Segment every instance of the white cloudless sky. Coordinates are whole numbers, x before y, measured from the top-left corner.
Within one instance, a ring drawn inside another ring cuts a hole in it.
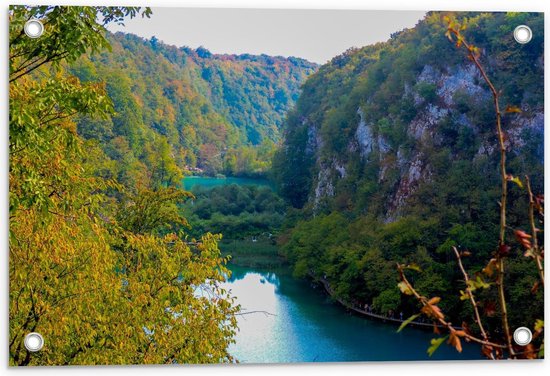
[[[166,44],[196,48],[202,46],[214,53],[242,54],[242,53],[290,56],[300,57],[316,63],[324,63],[351,47],[360,47],[389,39],[391,33],[414,26],[424,16],[426,12],[414,11],[327,10],[265,9],[162,8],[153,8],[153,14],[150,19],[138,17],[125,22],[125,26],[110,25],[108,30],[132,33],[150,39],[153,35]]]

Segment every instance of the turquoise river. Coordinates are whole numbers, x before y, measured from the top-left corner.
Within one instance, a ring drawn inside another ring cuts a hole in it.
[[[294,279],[287,270],[257,270],[230,265],[233,274],[224,287],[231,289],[243,311],[264,311],[245,315],[238,317],[239,332],[236,337],[236,343],[230,347],[230,351],[240,362],[247,363],[329,362],[371,361],[442,360],[458,360],[481,359],[478,346],[464,343],[463,353],[459,353],[444,343],[430,358],[426,353],[430,340],[436,336],[429,331],[413,328],[407,328],[400,333],[396,332],[397,326],[350,314],[345,308],[333,302],[319,287],[315,289],[305,281]]]
[[[315,288],[306,281],[293,278],[287,268],[281,268],[269,270],[244,267],[229,264],[232,274],[223,287],[230,289],[244,312],[259,311],[237,317],[239,330],[236,336],[236,343],[230,346],[230,351],[241,363],[337,362],[366,361],[450,360],[461,360],[482,359],[477,345],[465,343],[462,354],[444,343],[430,358],[426,351],[432,338],[437,336],[430,331],[410,327],[397,334],[395,325],[389,324],[349,313],[345,308],[331,300],[320,287]],[[184,179],[184,188],[189,189],[196,185],[208,187],[232,184],[251,185],[270,185],[266,180],[235,178],[222,179],[201,177],[189,177]]]

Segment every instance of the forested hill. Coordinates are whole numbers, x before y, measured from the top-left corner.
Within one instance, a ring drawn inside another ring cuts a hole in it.
[[[423,185],[452,180],[462,162],[495,160],[494,116],[490,92],[464,51],[457,49],[445,36],[446,29],[441,13],[431,13],[414,28],[395,33],[388,42],[349,51],[334,58],[308,79],[295,111],[291,112],[285,127],[286,136],[284,146],[278,156],[278,174],[283,192],[298,208],[308,204],[319,210],[343,210],[354,209],[379,215],[388,221],[407,211],[407,206],[420,197]],[[543,15],[493,13],[481,14],[458,14],[459,19],[469,19],[465,33],[471,43],[480,48],[487,71],[502,94],[502,106],[517,106],[522,112],[507,113],[504,120],[511,154],[525,153],[524,167],[541,167],[542,157],[543,103]],[[522,23],[529,24],[534,31],[534,39],[524,46],[513,40],[513,28]],[[460,176],[465,185],[470,180],[464,175]]]
[[[414,28],[395,33],[387,42],[348,51],[334,58],[308,78],[294,110],[290,112],[284,127],[284,141],[274,160],[274,171],[280,191],[297,210],[289,220],[285,251],[297,274],[328,278],[338,295],[347,299],[373,303],[382,312],[408,308],[400,299],[394,276],[396,262],[414,262],[429,270],[416,280],[432,296],[460,296],[453,283],[457,276],[453,267],[447,267],[454,245],[474,252],[469,262],[477,272],[485,265],[498,241],[500,185],[499,172],[499,152],[491,92],[464,49],[450,42],[446,35],[447,27],[441,12],[428,13]],[[535,192],[543,193],[543,48],[544,14],[508,13],[459,13],[449,15],[465,25],[463,33],[469,43],[479,48],[480,60],[497,89],[501,92],[500,101],[510,177],[530,175]],[[510,228],[528,228],[525,190],[514,184],[509,184]],[[530,25],[534,38],[524,46],[513,39],[513,29],[520,24]],[[537,277],[526,272],[524,266],[513,265],[509,274],[525,285],[533,284]],[[452,299],[446,307],[457,314],[462,303]],[[514,301],[519,303],[522,292],[529,301],[529,289],[515,291]],[[520,309],[516,318],[521,318],[525,311]]]
[[[265,171],[269,166],[275,142],[279,140],[279,129],[286,111],[293,106],[305,78],[316,69],[316,65],[302,59],[251,55],[216,55],[203,48],[193,49],[185,47],[179,48],[163,44],[156,39],[146,40],[132,34],[116,33],[107,36],[112,48],[92,57],[84,56],[71,66],[71,72],[83,81],[104,81],[117,113],[105,122],[86,118],[78,123],[78,131],[85,138],[99,140],[110,159],[134,159],[135,163],[149,170],[155,169],[151,161],[165,159],[164,165],[170,165],[175,170],[200,168],[207,173],[252,174]],[[120,153],[121,148],[129,153]]]

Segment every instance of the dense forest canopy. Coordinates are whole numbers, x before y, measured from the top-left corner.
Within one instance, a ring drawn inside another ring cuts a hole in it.
[[[327,279],[339,298],[361,305],[368,303],[379,313],[397,312],[414,313],[417,302],[398,292],[394,270],[397,262],[418,265],[424,272],[415,276],[415,285],[429,296],[446,297],[440,304],[455,325],[463,317],[471,317],[471,307],[461,297],[461,273],[454,263],[453,246],[472,254],[464,262],[473,275],[481,272],[498,245],[500,185],[498,144],[492,95],[479,72],[463,51],[448,40],[442,12],[429,13],[415,28],[395,33],[387,42],[348,51],[334,58],[307,79],[295,108],[290,111],[284,126],[284,142],[274,157],[273,168],[280,192],[295,208],[293,216],[288,216],[283,251],[292,264],[296,275]],[[543,72],[544,16],[536,13],[448,13],[458,20],[469,43],[479,48],[480,57],[500,96],[509,177],[529,175],[535,192],[543,193],[543,159],[544,97]],[[532,325],[543,316],[542,289],[537,290],[538,273],[530,257],[522,257],[522,243],[512,239],[514,252],[506,273],[511,326]],[[523,185],[510,183],[508,195],[508,235],[513,238],[513,229],[530,229],[527,212],[529,201]],[[480,293],[492,329],[499,331],[500,320],[495,289],[487,289]],[[531,43],[521,45],[513,39],[513,30],[519,24],[528,24],[533,31]]]
[[[11,6],[10,17],[10,365],[176,363],[235,362],[227,347],[234,341],[240,307],[220,284],[228,276],[226,249],[252,264],[272,265],[277,246],[296,275],[329,285],[335,298],[383,315],[400,312],[408,316],[419,310],[410,287],[403,287],[396,264],[407,265],[414,287],[428,296],[444,297],[437,305],[455,326],[475,314],[467,294],[475,289],[489,332],[500,337],[502,313],[498,300],[507,299],[511,326],[543,327],[543,288],[532,260],[537,240],[542,248],[542,224],[524,215],[542,204],[544,103],[543,71],[544,15],[532,13],[429,13],[413,28],[395,32],[387,42],[348,50],[321,67],[302,59],[251,55],[216,55],[206,49],[168,46],[154,37],[147,40],[134,35],[108,32],[104,26],[128,17],[150,17],[150,9],[115,7]],[[240,186],[182,189],[184,175],[270,176],[278,187]],[[502,140],[507,157],[507,244],[499,242],[500,174],[499,144]],[[505,139],[495,132],[494,98],[482,73],[466,56],[479,56],[499,95]],[[507,256],[505,297],[498,296],[491,257]],[[47,338],[48,346],[33,356],[23,348],[23,336],[37,330]],[[27,19],[37,17],[47,25],[44,37],[27,39],[21,31]],[[531,42],[520,46],[511,35],[517,24],[529,24],[534,36]],[[454,257],[455,249],[475,282],[466,288]],[[454,40],[442,16],[458,20],[460,43]],[[534,195],[526,195],[527,174]],[[475,49],[461,51],[466,39]]]
[[[107,92],[114,104],[115,114],[106,120],[96,120],[84,117],[78,121],[78,131],[85,139],[96,140],[109,158],[119,163],[129,164],[134,175],[122,178],[142,180],[149,170],[151,182],[170,185],[179,182],[182,172],[252,176],[263,174],[270,168],[272,155],[280,138],[280,129],[284,115],[298,97],[300,86],[307,76],[316,69],[316,65],[301,59],[250,55],[214,55],[204,48],[192,49],[185,47],[179,48],[163,44],[156,39],[146,40],[134,35],[119,33],[106,35],[112,49],[96,55],[84,55],[69,67],[69,71],[83,82],[105,82]],[[119,176],[127,172],[118,171]]]
[[[192,233],[203,233],[207,232],[223,234],[224,238],[231,239],[241,239],[268,234],[275,234],[281,226],[286,209],[286,203],[269,187],[243,186],[233,184],[225,187],[217,187],[210,189],[199,186],[192,190],[195,199],[188,202],[184,209],[189,222],[193,224]]]
[[[235,316],[241,309],[220,285],[229,272],[218,247],[219,235],[201,233],[189,240],[185,234],[188,224],[180,208],[191,195],[180,189],[181,172],[168,139],[143,120],[171,118],[157,113],[169,105],[151,89],[152,99],[161,101],[151,112],[133,92],[138,79],[125,74],[132,70],[115,69],[95,77],[91,65],[85,78],[84,59],[110,48],[105,25],[111,22],[121,22],[125,17],[150,16],[150,9],[116,7],[10,6],[10,168],[9,172],[10,194],[10,301],[9,310],[10,328],[9,365],[214,363],[235,361],[228,350],[237,329]],[[42,19],[46,31],[41,38],[31,39],[22,32],[25,22],[32,18]],[[25,336],[36,330],[47,342],[37,354],[27,351],[23,345]],[[212,114],[212,119],[221,119],[220,115]]]

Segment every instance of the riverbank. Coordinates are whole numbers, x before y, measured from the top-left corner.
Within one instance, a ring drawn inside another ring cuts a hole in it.
[[[411,327],[405,332],[397,333],[395,326],[376,320],[369,320],[359,315],[349,314],[343,306],[332,301],[321,287],[314,290],[308,280],[294,278],[288,266],[281,268],[249,268],[230,264],[231,276],[221,287],[232,293],[244,311],[257,312],[237,317],[239,330],[235,338],[235,343],[228,349],[241,363],[337,362],[368,361],[441,360],[459,360],[482,359],[477,345],[465,343],[462,354],[449,346],[442,346],[430,357],[426,351],[434,335],[429,331]]]
[[[326,292],[329,296],[347,309],[357,314],[371,319],[380,321],[391,324],[400,325],[407,320],[407,318],[403,319],[391,317],[386,316],[369,312],[345,301],[339,298],[335,297],[334,293],[329,284],[325,279],[321,278],[316,280],[314,280],[322,285]],[[416,327],[424,329],[433,329],[435,324],[432,322],[424,322],[412,320],[408,325],[409,326]],[[444,327],[440,325],[436,325],[439,329]],[[453,327],[458,330],[463,328],[460,327]]]
[[[231,255],[230,263],[240,266],[254,268],[278,268],[284,266],[287,262],[279,255],[277,246],[271,239],[261,238],[254,241],[249,239],[243,240],[238,240],[224,239],[220,242],[219,246],[224,256]]]

